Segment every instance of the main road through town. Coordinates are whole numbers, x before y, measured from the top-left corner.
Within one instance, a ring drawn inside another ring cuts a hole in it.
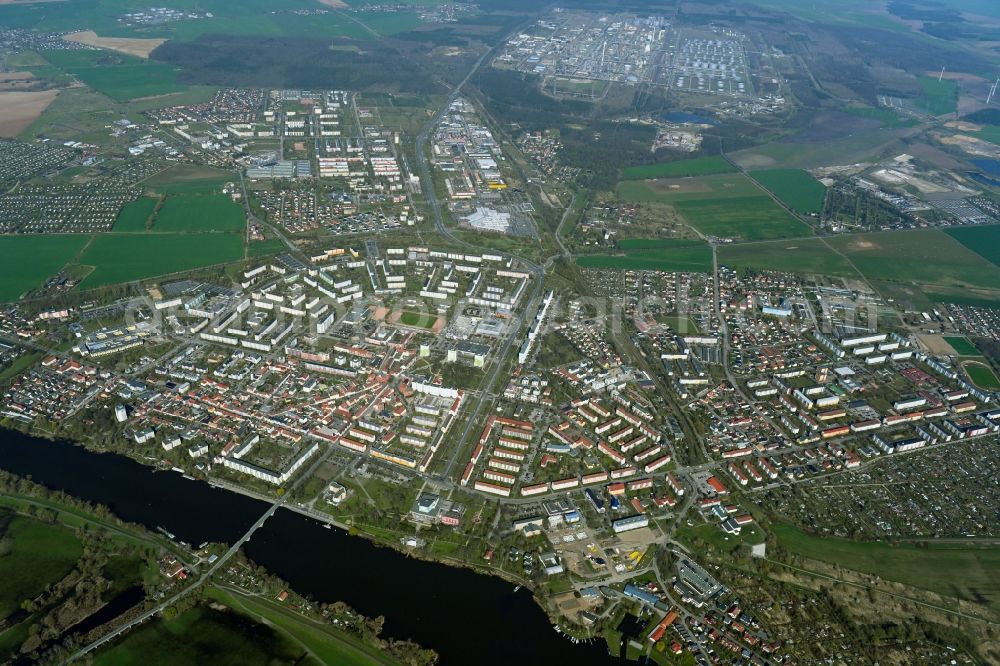
[[[545,271],[554,262],[554,256],[543,266],[520,256],[507,253],[499,253],[522,264],[534,277],[534,288],[529,299],[524,321],[515,321],[508,333],[496,358],[493,370],[480,385],[479,394],[459,438],[455,443],[441,475],[441,480],[449,479],[471,433],[475,427],[502,371],[506,367],[510,352],[522,328],[530,319],[530,314],[537,308],[543,287]],[[433,182],[427,151],[430,138],[466,84],[499,47],[499,45],[483,53],[466,75],[452,90],[438,111],[421,130],[416,139],[416,162],[422,188],[432,212],[436,229],[441,235],[457,245],[467,247],[478,252],[495,250],[481,247],[459,238],[445,225],[440,202]]]

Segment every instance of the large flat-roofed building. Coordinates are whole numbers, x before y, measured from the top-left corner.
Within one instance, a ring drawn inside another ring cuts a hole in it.
[[[509,230],[511,223],[509,213],[501,212],[493,209],[480,207],[473,213],[466,218],[466,222],[475,229],[500,232],[505,233]]]
[[[698,601],[704,601],[713,597],[723,591],[723,586],[698,564],[688,559],[681,559],[677,564],[678,579],[693,595]]]

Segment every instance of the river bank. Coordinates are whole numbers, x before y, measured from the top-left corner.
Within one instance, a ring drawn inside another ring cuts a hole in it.
[[[385,616],[385,634],[411,640],[439,652],[442,664],[509,664],[513,659],[528,663],[572,661],[582,666],[617,663],[601,644],[574,644],[555,632],[546,614],[526,589],[515,592],[510,582],[467,569],[409,557],[365,539],[358,539],[341,530],[325,529],[319,521],[286,508],[276,512],[243,548],[247,557],[288,582],[293,589],[324,602],[342,601],[367,617]],[[28,436],[15,431],[4,430],[0,432],[0,467],[91,502],[104,504],[124,520],[170,531],[180,540],[197,545],[207,541],[235,543],[267,508],[266,502],[172,473],[159,472],[118,454],[96,453],[78,445]]]

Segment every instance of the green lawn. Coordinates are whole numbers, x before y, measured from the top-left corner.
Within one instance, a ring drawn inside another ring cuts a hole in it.
[[[744,269],[767,270],[809,274],[819,274],[846,277],[858,277],[857,273],[846,259],[829,248],[820,239],[798,239],[794,240],[759,243],[721,245],[718,249],[720,263],[739,271]]]
[[[969,376],[970,380],[977,386],[986,390],[995,390],[1000,389],[1000,381],[990,367],[984,364],[978,363],[964,363],[963,367]]]
[[[1000,269],[944,232],[934,229],[913,230],[838,236],[828,239],[829,244],[847,254],[864,276],[871,279],[956,288],[960,291],[969,288],[997,289],[1000,284]]]
[[[5,618],[18,609],[24,600],[36,597],[49,585],[58,582],[71,571],[82,554],[81,544],[73,533],[60,525],[51,525],[6,511],[0,511],[0,582],[0,619]]]
[[[25,235],[0,236],[0,300],[7,301],[15,300],[28,291],[42,285],[45,280],[59,271],[82,249],[89,237],[82,235],[49,235],[45,236]]]
[[[805,171],[797,169],[770,169],[768,170],[754,171],[750,174],[755,180],[781,200],[790,208],[800,213],[807,214],[817,214],[822,212],[827,187],[817,181]]]
[[[119,234],[109,233],[96,236],[79,261],[81,265],[95,268],[82,282],[80,288],[85,289],[143,279],[243,259],[243,240],[240,234],[186,234],[176,233],[154,234]]]
[[[625,168],[621,177],[625,180],[640,180],[645,179],[730,173],[737,170],[730,163],[720,156],[707,156],[677,161],[659,163]]]
[[[113,226],[113,230],[117,232],[143,232],[147,230],[147,224],[155,209],[158,200],[148,197],[142,197],[137,200],[128,204],[121,209]]]
[[[158,232],[193,231],[241,231],[244,227],[244,216],[242,207],[225,194],[214,194],[210,195],[184,195],[168,196],[155,218],[153,230]]]
[[[125,101],[137,98],[168,94],[183,91],[187,87],[177,82],[179,70],[166,64],[104,50],[46,50],[41,53],[46,60],[90,87],[118,101]]]
[[[858,542],[842,539],[810,536],[790,525],[774,525],[772,530],[783,548],[802,557],[837,565],[859,572],[877,575],[882,578],[947,596],[986,604],[994,608],[1000,608],[1000,549],[969,544],[929,544],[926,548],[908,545],[896,546],[873,542]]]
[[[712,267],[711,249],[706,243],[699,241],[659,239],[627,239],[618,243],[626,254],[622,255],[594,255],[577,257],[577,264],[583,268],[602,268],[626,270],[651,270],[693,272],[710,272]]]
[[[1000,266],[1000,225],[991,225],[987,226],[974,226],[952,227],[945,230],[947,234],[969,249],[983,257],[995,265]]]
[[[287,247],[280,239],[274,238],[261,241],[252,242],[248,247],[248,255],[251,257],[256,257],[279,253],[286,251]]]
[[[978,350],[967,338],[960,336],[945,336],[944,340],[954,349],[959,356],[981,356],[981,354]]]
[[[206,591],[207,596],[238,611],[247,613],[258,618],[264,618],[270,627],[290,636],[304,645],[327,666],[375,666],[396,664],[395,660],[358,641],[354,637],[338,632],[332,628],[319,625],[294,613],[276,603],[261,599],[253,599],[214,587]]]

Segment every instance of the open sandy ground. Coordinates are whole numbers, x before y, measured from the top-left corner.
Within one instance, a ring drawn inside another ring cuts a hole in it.
[[[0,91],[8,91],[34,87],[38,82],[30,72],[4,72],[0,74]]]
[[[58,90],[45,90],[43,91],[12,91],[0,92],[0,137],[15,137],[32,123],[47,107],[58,94]]]
[[[167,40],[160,38],[153,39],[141,38],[120,38],[100,37],[92,30],[73,33],[63,36],[65,40],[102,48],[113,50],[130,55],[143,58],[147,58],[152,51]]]

